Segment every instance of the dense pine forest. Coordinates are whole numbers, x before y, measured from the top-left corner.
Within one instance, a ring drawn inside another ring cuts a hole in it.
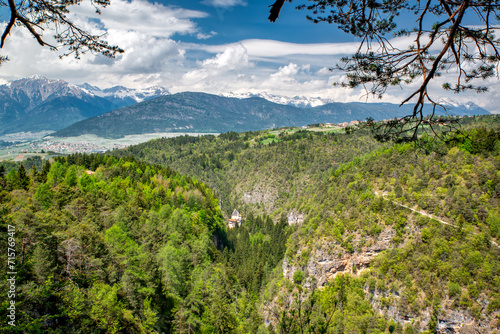
[[[248,211],[272,214],[276,220],[283,213],[287,213],[292,201],[301,198],[305,189],[311,185],[315,187],[328,175],[328,171],[367,153],[380,146],[368,132],[364,131],[355,136],[348,136],[331,132],[318,132],[294,129],[283,129],[279,131],[269,131],[249,132],[241,134],[231,132],[215,136],[192,137],[188,136],[155,140],[111,153],[117,156],[133,156],[145,161],[169,166],[187,175],[195,175],[213,189],[221,202],[223,211],[229,212],[235,207],[244,212]]]
[[[422,135],[418,143],[378,143],[367,129],[346,133],[289,129],[155,140],[106,155],[72,155],[45,162],[35,159],[23,165],[3,164],[0,168],[0,227],[5,237],[10,226],[15,226],[17,284],[16,309],[16,328],[0,321],[0,331],[7,333],[373,333],[500,332],[500,120],[496,115],[465,119],[459,131],[449,133],[441,139]],[[243,223],[230,230],[225,222],[235,207],[243,213]],[[2,272],[1,294],[8,294],[7,274]],[[1,318],[7,319],[7,301],[2,300]],[[2,249],[7,249],[8,238],[1,238]],[[8,262],[4,251],[1,261]]]

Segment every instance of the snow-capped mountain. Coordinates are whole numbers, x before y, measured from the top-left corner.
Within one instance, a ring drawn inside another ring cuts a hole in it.
[[[65,96],[73,96],[77,98],[91,97],[87,92],[72,84],[62,80],[57,80],[49,79],[39,75],[35,75],[27,78],[16,80],[0,86],[0,92],[2,99],[8,97],[17,102],[25,104],[28,103],[32,107],[38,105],[42,102],[58,97]]]
[[[144,89],[132,89],[121,86],[117,86],[105,89],[87,84],[78,86],[62,80],[56,80],[37,75],[26,78],[16,80],[0,86],[0,134],[27,131],[33,132],[62,129],[74,123],[87,118],[97,116],[110,111],[156,97],[170,94],[164,87],[151,87]]]
[[[104,89],[88,84],[78,86],[62,80],[54,80],[39,76],[16,80],[4,85],[0,85],[0,134],[23,132],[37,132],[51,130],[56,131],[65,128],[74,123],[112,111],[116,114],[121,112],[121,108],[141,103],[142,107],[150,100],[163,99],[171,95],[167,89],[156,86],[143,89],[134,89],[118,86]],[[348,120],[363,119],[369,117],[380,119],[397,116],[411,106],[401,106],[377,103],[335,103],[331,100],[318,97],[294,96],[284,96],[265,93],[227,93],[222,96],[248,100],[232,101],[223,99],[215,100],[223,104],[240,103],[268,105],[274,103],[273,108],[277,110],[284,107],[299,114],[304,114],[303,110],[296,107],[314,109],[319,116],[313,119],[301,120],[305,122],[340,122]],[[442,105],[448,106],[446,113],[460,115],[484,114],[488,112],[472,102],[462,103],[447,99],[442,99]],[[190,101],[183,101],[180,97],[198,100],[208,95],[204,93],[177,95],[178,106],[188,104]],[[182,112],[181,118],[192,118],[191,112],[189,108]],[[213,110],[218,110],[224,106],[215,105]],[[263,108],[263,114],[269,114],[269,110]],[[263,98],[267,104],[262,103]]]
[[[445,97],[438,100],[438,103],[446,107],[449,106],[457,108],[459,108],[472,111],[472,110],[481,109],[481,107],[471,101],[463,103],[457,101],[446,97]]]
[[[70,137],[89,134],[93,134],[102,137],[117,138],[133,134],[142,134],[156,132],[195,132],[200,133],[215,132],[222,133],[230,131],[253,131],[286,126],[303,126],[308,124],[349,122],[355,120],[363,120],[370,118],[377,120],[399,118],[412,113],[413,105],[405,105],[401,107],[397,104],[383,103],[364,103],[360,102],[346,103],[332,103],[305,109],[290,105],[285,105],[272,102],[260,97],[253,96],[245,99],[220,96],[197,92],[184,92],[160,97],[139,103],[79,122],[59,131],[54,135],[60,137]],[[451,115],[470,115],[469,110],[451,107],[446,111]],[[427,106],[423,109],[425,114],[432,113],[432,106]],[[443,111],[439,108],[435,113],[443,116]],[[481,114],[489,114],[483,108]]]
[[[295,96],[277,95],[264,92],[256,93],[238,93],[230,92],[221,94],[219,96],[239,98],[241,99],[253,97],[259,97],[278,104],[287,105],[291,105],[302,108],[310,108],[322,106],[336,102],[332,99],[319,97]],[[448,98],[442,98],[437,102],[445,107],[459,108],[458,109],[470,111],[473,115],[475,110],[480,114],[484,113],[484,109],[473,102],[461,102]]]
[[[112,102],[121,106],[126,106],[131,104],[141,102],[153,98],[164,95],[169,95],[170,93],[166,88],[159,86],[154,86],[143,89],[135,89],[129,88],[122,86],[115,86],[110,88],[102,89],[98,87],[85,83],[85,84],[78,86],[83,89],[89,93],[106,99]]]
[[[221,96],[229,97],[242,98],[258,97],[263,98],[271,102],[284,105],[292,105],[297,107],[306,108],[321,106],[330,103],[334,103],[333,99],[324,98],[318,97],[294,96],[277,95],[264,92],[254,94],[252,93],[235,93],[231,92],[221,94]]]
[[[16,80],[0,86],[0,133],[12,133],[26,131],[39,132],[37,131],[55,130],[70,124],[75,120],[79,120],[112,110],[112,103],[90,94],[74,85],[62,80],[54,80],[39,76],[32,77]]]
[[[479,115],[484,114],[484,109],[475,103],[470,101],[466,102],[459,102],[455,100],[446,97],[438,100],[438,103],[446,108],[446,109],[451,110],[454,112],[457,110],[461,110],[463,111],[460,115]]]

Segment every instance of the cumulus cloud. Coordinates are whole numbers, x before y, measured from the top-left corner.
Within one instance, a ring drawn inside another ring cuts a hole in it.
[[[293,96],[323,97],[342,102],[365,101],[363,89],[349,90],[333,86],[333,82],[343,81],[344,73],[329,70],[327,66],[335,66],[341,56],[356,52],[359,43],[325,43],[307,44],[289,43],[272,40],[247,39],[236,43],[217,45],[190,44],[178,41],[179,36],[190,35],[202,41],[216,35],[215,31],[202,31],[195,21],[207,17],[207,13],[136,0],[112,0],[112,5],[103,9],[102,15],[96,17],[94,8],[85,2],[71,10],[76,22],[96,34],[106,33],[106,40],[123,48],[126,52],[114,59],[88,54],[77,60],[70,57],[59,59],[58,53],[39,46],[29,33],[18,26],[13,30],[1,55],[8,55],[12,60],[2,65],[0,82],[38,74],[53,78],[60,78],[75,83],[87,82],[104,88],[118,84],[131,87],[146,87],[152,85],[162,85],[173,92],[186,91],[203,91],[209,93],[264,93]],[[496,78],[486,82],[491,92],[481,95],[470,93],[455,95],[443,92],[438,81],[432,83],[431,92],[441,97],[448,96],[461,102],[472,101],[489,110],[500,112],[494,101],[500,98],[500,84]],[[398,103],[415,89],[415,85],[390,88],[382,101]],[[225,8],[245,4],[240,0],[205,0],[207,4]],[[396,47],[407,47],[413,40],[401,38],[390,40]],[[449,80],[452,74],[443,73],[442,80]]]
[[[294,76],[298,74],[300,68],[297,64],[291,63],[289,65],[283,66],[279,68],[278,72],[274,73],[269,76],[273,79],[277,79],[279,81],[287,81],[294,80]]]
[[[213,81],[218,78],[222,80],[221,75],[227,73],[228,71],[241,70],[255,65],[249,61],[248,55],[246,49],[241,45],[236,44],[236,45],[227,46],[223,53],[218,53],[215,57],[206,59],[198,63],[200,68],[187,72],[183,77],[183,82],[190,84],[202,81],[208,78]]]
[[[203,34],[194,20],[207,17],[208,13],[165,6],[160,4],[137,0],[128,1],[122,0],[111,0],[112,5],[102,9],[102,15],[95,15],[95,9],[87,1],[78,6],[72,7],[70,17],[75,23],[94,34],[105,34],[105,38],[110,44],[119,46],[125,50],[124,54],[118,55],[116,59],[109,59],[99,55],[87,54],[77,61],[70,57],[59,59],[58,55],[65,52],[63,47],[59,52],[52,52],[37,45],[27,31],[19,27],[13,30],[2,53],[10,56],[12,60],[2,67],[2,75],[9,78],[21,77],[37,74],[74,81],[79,81],[86,77],[88,82],[99,80],[100,85],[127,84],[120,79],[143,75],[146,81],[151,81],[151,75],[163,72],[177,72],[184,59],[185,50],[182,44],[173,40],[174,35]],[[50,36],[43,37],[50,40]],[[117,80],[112,84],[111,80]]]
[[[104,9],[96,21],[92,10],[92,6],[87,2],[72,12],[76,21],[92,31],[101,32],[106,32],[106,39],[112,44],[118,45],[126,51],[113,64],[114,70],[119,72],[150,73],[161,71],[167,69],[167,65],[171,63],[175,64],[183,59],[185,52],[181,44],[171,39],[176,33],[181,35],[190,34],[202,34],[193,19],[203,18],[209,15],[203,12],[170,7],[155,3],[137,0],[128,1],[122,0],[112,0],[112,4]]]
[[[134,31],[134,32],[158,37],[169,38],[175,34],[188,34],[197,32],[198,28],[192,19],[200,18],[204,18],[209,15],[204,12],[164,6],[157,3],[151,3],[147,1],[135,0],[130,1],[122,0],[112,0],[111,5],[103,9],[101,15],[96,16],[94,7],[88,2],[82,2],[81,5],[73,7],[70,16],[74,21],[88,30],[95,32],[107,32],[110,40],[116,37],[116,32],[121,32]]]
[[[233,69],[246,67],[250,65],[248,54],[246,48],[242,45],[236,45],[228,46],[223,53],[219,53],[213,58],[204,60],[201,65],[206,68],[212,68],[225,69],[229,70]]]

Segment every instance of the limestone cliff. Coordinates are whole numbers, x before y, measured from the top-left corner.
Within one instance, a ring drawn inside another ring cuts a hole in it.
[[[386,227],[377,237],[364,240],[358,235],[352,242],[354,251],[350,252],[343,248],[340,243],[325,238],[314,244],[312,249],[303,248],[299,250],[292,257],[286,256],[282,265],[283,276],[293,282],[294,273],[298,270],[302,270],[306,278],[301,285],[310,290],[324,286],[338,274],[359,275],[365,273],[369,275],[373,261],[379,253],[398,246],[392,241],[397,232],[390,227]],[[412,308],[407,301],[409,292],[400,287],[374,286],[365,285],[365,296],[369,301],[375,312],[395,321],[401,325],[410,324],[421,333],[427,329],[435,311],[430,307],[423,309]],[[479,334],[494,333],[500,333],[496,316],[491,317],[484,315],[488,305],[487,297],[482,293],[476,300],[481,307],[480,314],[481,320],[474,316],[471,310],[457,307],[452,299],[446,298],[442,301],[437,313],[437,333],[475,333]],[[420,231],[417,227],[411,226],[406,241],[413,237],[418,238]],[[425,298],[425,292],[421,292],[416,298]]]

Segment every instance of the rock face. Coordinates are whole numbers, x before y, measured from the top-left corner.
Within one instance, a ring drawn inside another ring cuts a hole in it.
[[[298,212],[295,208],[287,215],[287,221],[289,225],[298,224],[299,224],[303,223],[305,218],[305,215],[306,214]]]
[[[453,309],[451,306],[452,301],[448,300],[444,300],[441,304],[440,309],[437,315],[437,329],[436,333],[441,334],[453,334],[451,333],[473,334],[500,333],[500,328],[498,328],[495,320],[490,322],[484,320],[480,321],[475,319],[469,309]],[[369,291],[372,295],[371,304],[375,312],[386,315],[388,317],[403,325],[410,324],[420,332],[427,330],[431,320],[432,310],[431,308],[424,309],[417,312],[412,312],[407,309],[396,306],[401,304],[401,295],[397,292],[388,292],[384,293],[376,290],[374,291]],[[385,307],[381,301],[383,298],[391,298],[395,301],[390,305]],[[478,298],[486,302],[485,295]]]
[[[348,252],[337,242],[325,239],[317,242],[311,250],[305,249],[299,250],[292,261],[288,256],[283,260],[282,269],[285,278],[292,280],[295,272],[300,269],[307,277],[302,285],[310,289],[321,288],[340,273],[348,273],[352,275],[356,275],[368,268],[376,256],[381,252],[395,247],[392,241],[396,234],[394,230],[388,227],[375,238],[369,238],[365,240],[358,238],[352,241],[354,252]],[[366,295],[375,312],[384,315],[402,325],[411,324],[419,333],[429,329],[429,323],[432,319],[432,309],[412,310],[409,306],[405,305],[404,292],[388,289],[381,291],[377,289],[371,290],[365,286]],[[453,301],[446,299],[441,303],[437,318],[437,333],[442,334],[460,333],[465,334],[473,334],[500,333],[496,317],[500,315],[484,316],[483,319],[494,319],[490,322],[485,320],[480,321],[473,316],[471,310],[452,307]],[[487,307],[487,297],[480,294],[478,302],[482,307],[482,313]],[[419,230],[410,226],[411,234],[418,234]],[[384,302],[391,299],[390,303]]]
[[[330,280],[340,273],[344,273],[357,274],[362,270],[369,267],[371,262],[376,255],[382,251],[392,247],[391,241],[395,234],[394,230],[388,228],[380,233],[378,237],[365,243],[370,245],[361,246],[362,240],[360,239],[353,240],[353,248],[359,250],[352,252],[346,252],[344,248],[338,243],[330,241],[325,241],[318,243],[314,250],[312,250],[307,265],[303,266],[296,264],[292,264],[286,256],[283,262],[283,273],[285,277],[291,280],[296,270],[300,269],[308,275],[305,285],[309,287],[318,288],[323,286]]]
[[[243,197],[242,198],[244,203],[247,204],[258,204],[262,203],[265,204],[275,199],[276,195],[274,189],[269,188],[267,189],[263,189],[262,191],[258,190],[243,193]]]
[[[279,187],[278,187],[273,184],[263,182],[259,182],[259,183],[250,187],[243,186],[236,189],[235,193],[242,193],[241,199],[244,204],[257,204],[261,206],[265,212],[272,212],[277,209],[276,202],[279,197],[278,192]],[[245,191],[242,190],[243,187],[247,189],[250,188],[249,190]]]

